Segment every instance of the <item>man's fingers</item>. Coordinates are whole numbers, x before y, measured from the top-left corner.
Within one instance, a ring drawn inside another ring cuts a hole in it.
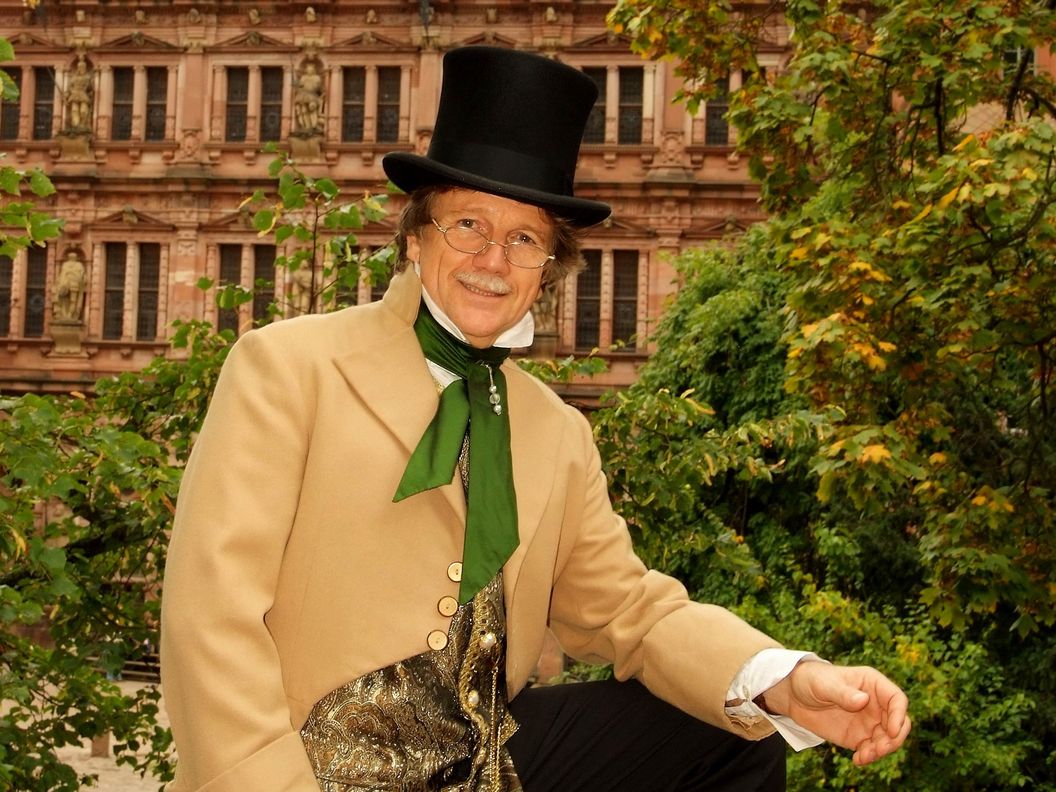
[[[901,722],[899,730],[895,735],[889,736],[882,732],[863,741],[857,748],[853,757],[854,763],[859,766],[867,765],[895,751],[903,744],[911,729],[911,722],[908,717],[904,717]]]

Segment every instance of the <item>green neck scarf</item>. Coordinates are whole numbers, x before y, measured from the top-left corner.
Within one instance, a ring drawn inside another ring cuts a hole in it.
[[[510,350],[501,348],[478,349],[459,341],[438,324],[424,304],[420,307],[414,329],[427,359],[462,378],[443,389],[437,411],[412,454],[395,495],[394,502],[426,490],[448,484],[452,481],[468,425],[469,441],[469,466],[466,523],[459,602],[465,604],[495,576],[518,545],[519,540],[511,455],[506,383],[500,367]]]

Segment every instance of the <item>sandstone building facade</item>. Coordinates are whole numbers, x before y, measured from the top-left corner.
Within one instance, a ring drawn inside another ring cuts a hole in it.
[[[481,2],[236,2],[44,3],[32,11],[15,0],[1,0],[0,32],[15,45],[15,60],[2,66],[20,84],[21,99],[0,106],[0,148],[11,166],[44,169],[59,190],[44,208],[66,221],[62,238],[0,260],[0,389],[7,392],[83,390],[98,377],[139,367],[167,349],[172,320],[194,318],[245,331],[271,298],[286,302],[295,287],[290,273],[272,268],[277,249],[251,227],[241,203],[253,190],[274,188],[261,147],[269,139],[291,147],[305,173],[333,178],[349,197],[386,190],[379,160],[386,151],[426,151],[439,93],[442,54],[451,47],[482,43],[536,51],[583,69],[599,84],[600,97],[582,147],[577,194],[613,204],[613,218],[593,231],[585,246],[586,268],[546,301],[541,351],[559,355],[599,348],[612,362],[602,382],[578,388],[587,400],[606,383],[628,382],[649,350],[649,333],[674,280],[668,255],[745,226],[760,217],[754,191],[730,144],[721,101],[692,114],[670,101],[680,86],[669,64],[644,62],[605,29],[606,2]],[[213,297],[196,286],[203,277],[218,283],[272,283],[236,313],[218,310]],[[391,197],[388,217],[358,234],[362,251],[388,242],[402,196]],[[370,300],[380,292],[365,282],[351,300]],[[765,56],[777,67],[780,51]]]

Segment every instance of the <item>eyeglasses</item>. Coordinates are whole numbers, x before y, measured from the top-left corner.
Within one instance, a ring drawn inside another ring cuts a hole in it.
[[[449,246],[458,252],[475,255],[481,254],[492,244],[503,248],[506,260],[512,265],[527,269],[538,269],[543,267],[549,262],[555,260],[556,256],[548,253],[545,249],[533,243],[515,240],[504,244],[490,239],[482,233],[472,228],[458,226],[443,228],[434,218],[430,218],[433,224],[442,235]]]

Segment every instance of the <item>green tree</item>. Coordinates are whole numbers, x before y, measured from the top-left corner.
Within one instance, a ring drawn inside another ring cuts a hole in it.
[[[730,120],[771,217],[732,250],[682,264],[687,284],[666,319],[659,352],[642,373],[642,381],[600,418],[599,432],[635,438],[607,451],[607,462],[652,561],[689,574],[695,591],[733,603],[789,643],[822,647],[833,660],[875,662],[908,687],[917,727],[908,750],[868,771],[854,771],[832,751],[797,756],[792,781],[799,788],[913,789],[1056,789],[1056,766],[1046,747],[1056,743],[1056,699],[1049,673],[1056,648],[1051,628],[1056,620],[1056,419],[1052,409],[1053,358],[1056,353],[1056,82],[1033,70],[1025,54],[1056,41],[1054,2],[923,0],[872,3],[868,8],[804,0],[756,7],[681,0],[621,0],[610,20],[645,56],[676,56],[692,104],[729,73],[743,69],[745,87],[731,98]],[[671,421],[665,390],[694,388],[712,422]],[[787,64],[762,78],[757,50],[779,28],[792,31]],[[670,474],[646,480],[639,471],[666,445],[699,455]],[[743,437],[757,443],[757,451],[722,468],[704,443]],[[713,550],[698,559],[688,550],[716,546],[726,531],[740,537],[738,568],[714,562],[727,557]],[[790,420],[806,421],[815,431],[792,436],[773,431]],[[673,523],[670,504],[684,504]]]

